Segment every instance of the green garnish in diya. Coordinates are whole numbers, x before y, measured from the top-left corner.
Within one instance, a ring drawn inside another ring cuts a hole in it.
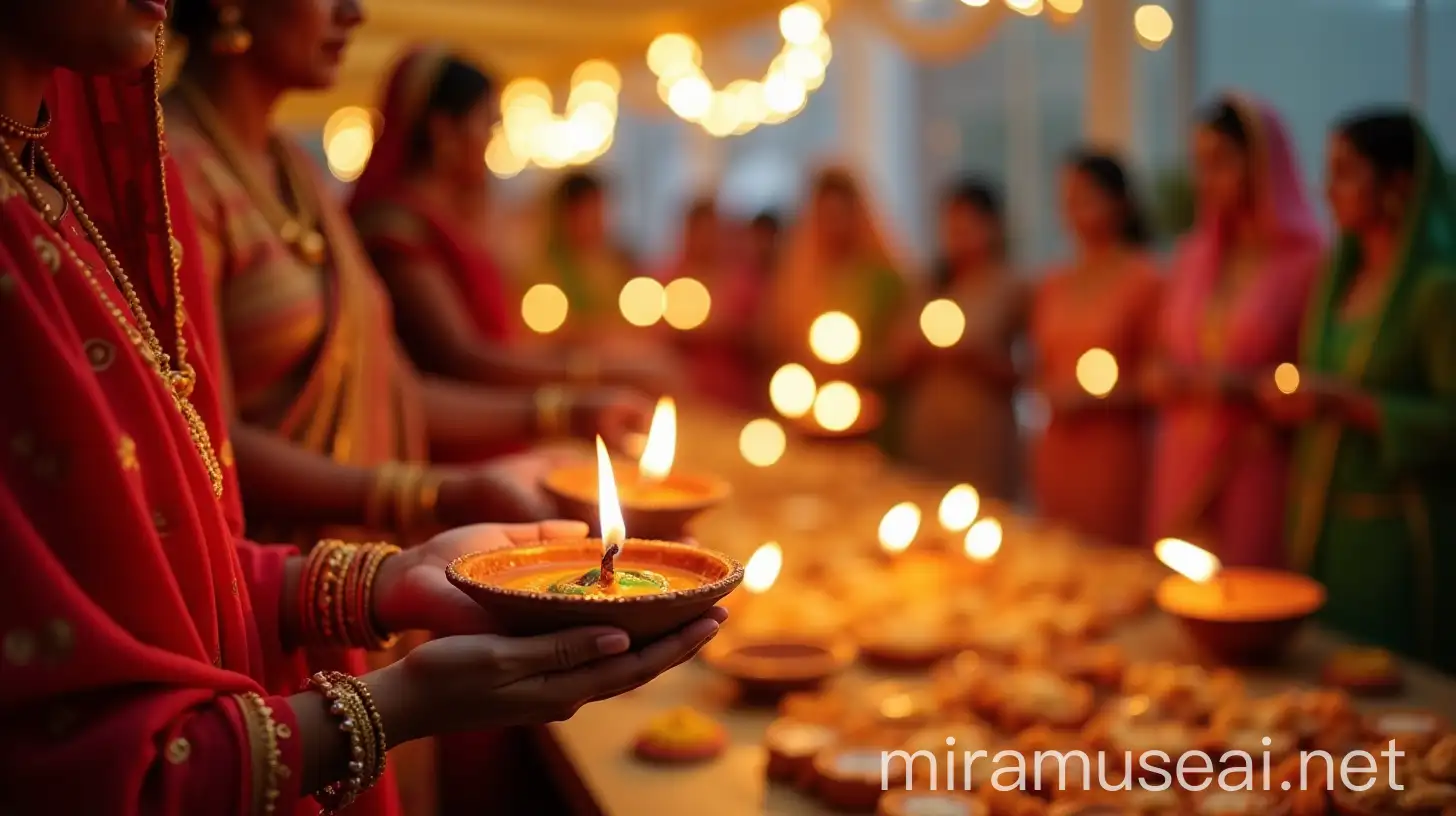
[[[600,566],[589,570],[577,577],[553,582],[547,589],[548,593],[574,595],[611,594],[632,595],[666,591],[669,587],[668,579],[659,573],[643,569],[616,569],[615,561],[622,548],[619,542],[609,537],[605,546]]]

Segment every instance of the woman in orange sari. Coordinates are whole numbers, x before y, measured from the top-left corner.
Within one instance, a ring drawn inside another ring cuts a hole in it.
[[[662,376],[649,360],[607,359],[589,350],[564,354],[521,348],[514,299],[485,237],[489,234],[488,172],[481,158],[499,116],[491,79],[474,64],[438,48],[411,51],[395,68],[382,99],[384,128],[353,191],[349,207],[371,261],[389,291],[397,334],[416,367],[432,374],[493,385],[530,386],[561,382],[660,385]]]
[[[166,5],[156,0],[59,0],[4,4],[0,43],[0,343],[24,352],[0,356],[0,380],[24,398],[0,401],[0,430],[10,454],[0,458],[0,618],[5,626],[0,657],[0,779],[7,809],[18,813],[233,814],[315,813],[361,794],[350,813],[389,814],[385,749],[425,735],[565,717],[581,703],[629,689],[680,661],[716,629],[721,613],[632,654],[625,634],[599,628],[528,640],[464,634],[431,642],[394,667],[359,677],[309,677],[297,645],[320,640],[362,647],[399,630],[479,631],[484,615],[445,580],[443,563],[461,553],[547,536],[581,534],[576,525],[460,529],[404,554],[386,545],[322,547],[339,560],[304,559],[288,547],[263,547],[241,540],[239,493],[214,373],[218,362],[195,235],[162,141],[155,62]],[[323,627],[324,608],[356,609],[345,631]],[[363,564],[372,576],[347,589],[337,576]]]
[[[423,468],[431,452],[494,449],[550,434],[603,432],[610,440],[641,424],[645,410],[640,400],[605,390],[573,391],[550,385],[534,393],[491,391],[457,381],[419,376],[395,341],[391,306],[346,215],[302,152],[272,130],[271,113],[285,90],[332,85],[350,33],[363,20],[359,4],[348,0],[326,3],[280,0],[250,5],[182,0],[172,24],[193,46],[168,103],[172,140],[203,235],[204,255],[217,299],[229,404],[250,526],[306,540],[317,528],[360,527],[405,539],[443,524],[538,519],[551,511],[534,484],[553,461],[540,455],[452,471]]]
[[[1146,247],[1149,236],[1126,172],[1114,157],[1088,152],[1073,155],[1063,176],[1065,218],[1075,238],[1076,257],[1058,268],[1038,287],[1031,313],[1031,335],[1038,362],[1038,380],[1051,410],[1050,422],[1036,446],[1033,464],[1035,497],[1039,513],[1103,542],[1128,546],[1142,544],[1150,452],[1150,408],[1139,389],[1141,369],[1155,349],[1161,280]],[[1082,387],[1078,371],[1082,356],[1095,348],[1109,352],[1118,365],[1118,378],[1111,392],[1094,396]]]

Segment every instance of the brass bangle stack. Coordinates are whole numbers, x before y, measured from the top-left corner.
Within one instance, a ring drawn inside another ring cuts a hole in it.
[[[320,692],[329,702],[329,713],[340,719],[338,728],[350,740],[346,777],[325,787],[315,798],[324,808],[324,814],[335,814],[347,808],[363,793],[375,785],[384,774],[388,746],[381,718],[366,685],[357,678],[338,672],[318,672],[309,679],[308,686]]]
[[[535,392],[534,397],[536,412],[536,430],[539,437],[550,439],[569,436],[572,404],[570,392],[561,386],[544,386]]]
[[[260,695],[250,692],[234,696],[245,724],[252,749],[252,812],[271,816],[275,811],[282,784],[281,780],[289,773],[282,763],[282,752],[278,741],[291,735],[287,727],[276,724],[272,710]]]
[[[375,531],[391,531],[406,537],[438,526],[436,511],[443,476],[420,465],[388,461],[376,469],[373,484],[365,506],[365,523],[368,528]]]
[[[319,543],[310,553],[304,565],[301,584],[300,630],[308,643],[324,646],[343,646],[373,650],[388,649],[398,636],[381,631],[375,622],[372,610],[374,585],[383,562],[400,552],[400,548],[387,544],[354,545],[335,540],[326,540]]]

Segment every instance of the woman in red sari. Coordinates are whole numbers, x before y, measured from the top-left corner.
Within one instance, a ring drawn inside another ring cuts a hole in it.
[[[425,48],[412,51],[398,64],[386,86],[382,102],[384,128],[352,193],[350,210],[370,259],[391,294],[396,332],[415,365],[423,372],[495,385],[532,386],[555,382],[604,382],[651,387],[661,385],[660,372],[647,361],[605,359],[590,350],[576,350],[566,355],[520,348],[518,303],[486,241],[489,230],[488,172],[481,158],[500,114],[490,78],[475,65],[442,49]]]
[[[10,451],[0,459],[0,638],[0,784],[7,809],[18,813],[229,814],[310,812],[310,797],[334,782],[378,783],[385,748],[433,733],[563,718],[583,702],[619,693],[684,659],[716,629],[721,613],[634,653],[621,632],[597,629],[528,640],[465,634],[433,641],[394,666],[356,679],[331,677],[302,692],[298,644],[333,637],[318,625],[319,599],[350,602],[350,627],[383,632],[420,628],[450,632],[480,631],[481,611],[445,581],[442,565],[458,553],[580,531],[564,527],[470,528],[449,533],[405,554],[377,544],[348,549],[347,564],[365,556],[377,571],[353,590],[320,581],[335,565],[307,562],[288,547],[262,547],[240,540],[239,494],[214,374],[218,362],[192,225],[164,152],[154,59],[167,6],[156,0],[57,0],[5,3],[0,57],[0,340],[17,353],[0,356],[0,380],[22,398],[0,401],[0,431]],[[393,813],[386,780],[359,799],[353,813]],[[335,711],[360,712],[366,720],[346,720]]]

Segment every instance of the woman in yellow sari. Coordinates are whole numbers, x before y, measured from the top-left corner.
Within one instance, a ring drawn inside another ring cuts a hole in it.
[[[532,518],[550,513],[534,482],[551,460],[537,456],[454,470],[424,470],[430,451],[495,446],[558,433],[619,435],[642,419],[641,402],[605,391],[573,392],[548,386],[533,393],[494,391],[417,374],[394,339],[391,306],[347,217],[308,158],[272,129],[271,112],[283,91],[331,85],[351,31],[362,19],[358,3],[276,0],[261,8],[183,0],[176,9],[173,28],[193,44],[178,83],[167,99],[172,150],[182,168],[201,229],[218,304],[236,451],[250,523],[289,536],[323,527],[359,527],[403,537],[443,524]]]

